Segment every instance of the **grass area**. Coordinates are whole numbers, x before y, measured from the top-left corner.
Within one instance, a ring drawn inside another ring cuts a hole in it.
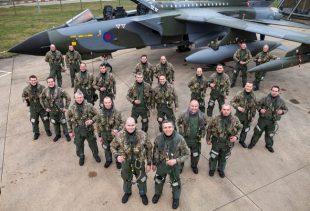
[[[10,53],[2,52],[7,50],[34,34],[52,27],[57,26],[62,24],[82,11],[87,8],[91,9],[92,13],[96,16],[102,16],[102,7],[106,4],[112,5],[114,7],[119,5],[119,0],[104,2],[100,3],[100,1],[96,2],[86,3],[82,3],[82,10],[80,3],[64,4],[62,6],[62,11],[60,5],[51,5],[41,6],[41,13],[39,14],[36,6],[17,6],[15,11],[13,7],[11,8],[0,8],[0,53],[0,59],[13,56],[14,55]],[[128,0],[122,0],[121,3],[127,11],[135,8],[135,4]]]

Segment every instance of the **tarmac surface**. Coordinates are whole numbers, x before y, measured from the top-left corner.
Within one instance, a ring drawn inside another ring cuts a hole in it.
[[[136,186],[133,186],[133,194],[126,205],[121,203],[122,192],[122,180],[114,162],[107,170],[103,168],[104,161],[103,150],[98,143],[102,163],[98,164],[92,157],[89,147],[85,144],[86,161],[83,167],[79,166],[73,141],[67,142],[64,137],[59,141],[55,143],[44,132],[42,123],[40,123],[41,137],[36,141],[32,141],[33,136],[30,122],[28,109],[21,99],[22,90],[27,84],[28,75],[34,74],[38,76],[41,84],[46,85],[44,79],[49,75],[49,68],[42,57],[20,55],[13,58],[0,60],[0,140],[1,193],[0,198],[0,210],[114,210],[170,210],[172,198],[171,189],[166,183],[161,199],[156,205],[152,204],[151,199],[154,193],[154,172],[148,173],[148,191],[149,205],[145,207],[142,203]],[[202,210],[310,210],[310,106],[309,93],[310,63],[276,72],[268,73],[261,86],[261,90],[256,92],[258,98],[268,95],[271,85],[278,84],[281,88],[281,95],[290,110],[279,122],[279,129],[274,139],[274,145],[275,153],[270,153],[265,149],[263,136],[255,147],[250,150],[242,148],[237,142],[234,147],[226,168],[226,176],[223,180],[216,174],[212,178],[208,176],[208,162],[210,147],[202,139],[202,154],[199,164],[199,175],[193,174],[187,159],[181,178],[182,190],[179,210],[189,211]],[[116,108],[122,111],[124,120],[130,115],[131,105],[125,98],[128,88],[134,81],[133,69],[141,54],[148,54],[150,63],[154,64],[158,63],[160,55],[166,55],[169,62],[174,64],[176,71],[176,79],[175,86],[180,100],[180,110],[176,116],[186,109],[190,95],[187,83],[195,73],[196,65],[186,64],[183,60],[185,56],[191,53],[176,53],[175,49],[153,50],[147,48],[139,50],[131,49],[117,52],[113,54],[114,58],[110,61],[117,84]],[[153,142],[158,130],[158,124],[153,113],[150,119],[149,137]],[[63,87],[73,96],[73,91],[70,87],[69,73],[65,72],[63,76]],[[92,62],[87,60],[88,70],[97,74],[100,58]],[[241,88],[241,82],[239,77],[237,86],[231,90],[227,103]],[[297,43],[281,41],[290,48],[297,47]],[[274,50],[275,55],[283,56],[285,52]],[[249,143],[253,130],[247,136],[247,143]],[[253,80],[255,74],[249,74],[249,81]],[[208,76],[215,70],[204,72]],[[218,109],[216,105],[214,114],[218,114]],[[230,67],[225,70],[231,75]],[[210,89],[205,100],[208,101]],[[258,120],[256,116],[253,128]]]

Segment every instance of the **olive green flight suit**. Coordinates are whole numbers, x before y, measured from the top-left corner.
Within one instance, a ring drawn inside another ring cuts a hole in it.
[[[174,76],[174,72],[175,72],[174,68],[172,64],[168,62],[167,62],[164,64],[160,63],[156,65],[154,72],[156,78],[157,78],[158,80],[160,75],[164,75],[169,83],[173,83],[175,79]]]
[[[217,168],[219,172],[225,172],[226,163],[228,158],[231,154],[231,150],[233,146],[229,139],[232,136],[237,136],[242,127],[242,125],[236,116],[229,115],[227,118],[221,115],[212,118],[207,128],[207,132],[206,139],[207,141],[211,140],[212,146],[210,153],[209,166],[210,171],[215,171]]]
[[[70,132],[74,132],[74,142],[76,146],[76,152],[77,156],[81,159],[85,159],[84,148],[84,143],[85,139],[86,139],[91,150],[94,158],[98,157],[98,149],[96,139],[96,137],[94,133],[94,123],[96,122],[97,118],[97,112],[93,105],[89,103],[84,100],[80,105],[76,102],[71,106],[67,113],[69,129]],[[84,123],[88,120],[92,120],[94,122],[90,125],[87,125]]]
[[[94,88],[99,91],[99,106],[102,107],[103,107],[103,99],[107,96],[109,96],[112,100],[112,102],[115,98],[116,94],[116,82],[112,73],[107,72],[105,73],[99,73],[95,78],[93,85]],[[100,88],[104,87],[105,87],[105,91],[100,91]]]
[[[221,110],[222,106],[225,102],[225,96],[229,96],[230,82],[229,76],[225,73],[220,73],[222,74],[217,73],[213,73],[210,77],[210,82],[208,83],[215,83],[215,87],[213,89],[211,86],[210,98],[208,104],[207,112],[207,116],[211,117],[213,113],[213,111],[215,104],[216,99],[218,102],[219,110]]]
[[[38,83],[35,87],[30,84],[26,87],[23,89],[22,96],[23,100],[26,101],[28,106],[29,106],[30,116],[30,121],[32,125],[32,129],[34,134],[40,134],[39,127],[39,117],[40,117],[43,123],[46,132],[49,133],[50,131],[50,126],[48,114],[44,109],[40,103],[40,95],[45,87],[42,85]]]
[[[173,122],[175,126],[175,117],[173,109],[173,102],[176,108],[178,107],[178,96],[173,86],[167,82],[163,85],[160,84],[153,90],[152,95],[152,107],[153,109],[156,105],[157,113],[157,118],[159,125],[159,130],[162,131],[162,124],[163,120],[168,119],[173,121]]]
[[[264,131],[265,133],[265,137],[266,147],[269,148],[273,146],[273,136],[275,135],[277,122],[280,120],[282,115],[288,112],[288,109],[284,101],[280,96],[274,97],[272,97],[270,93],[269,95],[261,99],[258,104],[257,109],[259,112],[259,117],[258,122],[255,128],[254,129],[254,133],[251,140],[249,147],[250,148],[254,147],[261,136]],[[278,110],[282,110],[284,113],[280,115],[276,114]],[[261,109],[265,109],[267,110],[264,114],[260,112]]]
[[[149,114],[149,108],[151,107],[152,91],[151,87],[148,83],[144,82],[143,81],[140,85],[137,81],[129,88],[127,95],[127,100],[131,103],[133,104],[131,115],[135,120],[137,122],[138,117],[141,116],[142,128],[143,131],[146,132],[148,131],[148,126],[149,118],[148,120]],[[135,104],[134,100],[140,100],[140,104]]]
[[[65,60],[67,68],[69,68],[70,72],[71,82],[72,88],[74,85],[75,76],[80,70],[80,66],[81,62],[82,62],[80,53],[78,51],[74,50],[72,51],[68,51],[65,56]]]
[[[78,89],[83,93],[84,97],[84,100],[85,98],[87,102],[92,104],[93,106],[94,104],[95,90],[93,87],[93,83],[94,79],[92,74],[90,74],[86,71],[84,72],[80,71],[80,72],[76,74],[74,86],[74,94]]]
[[[48,87],[43,90],[40,96],[40,102],[42,106],[45,110],[50,109],[51,111],[49,112],[50,118],[50,122],[53,123],[56,137],[57,136],[61,136],[61,132],[60,125],[62,126],[64,135],[67,136],[69,135],[68,131],[67,122],[65,114],[62,109],[64,109],[62,108],[68,109],[71,101],[71,97],[70,96],[66,91],[59,87],[55,86],[54,88],[50,88]],[[65,105],[64,102],[64,98],[65,100]]]
[[[206,91],[208,86],[208,82],[204,76],[197,76],[197,75],[193,77],[188,84],[189,89],[190,87],[191,95],[191,100],[197,100],[199,104],[199,108],[204,114],[205,110],[205,99]]]
[[[45,57],[45,61],[49,63],[50,69],[50,74],[49,76],[53,77],[55,79],[57,79],[57,83],[58,87],[62,87],[62,74],[61,76],[62,69],[64,66],[64,60],[62,55],[60,51],[56,50],[57,51],[49,51],[47,52]]]
[[[133,134],[129,134],[127,131],[123,130],[120,131],[113,140],[111,144],[111,150],[116,159],[118,156],[122,156],[126,159],[122,164],[121,176],[123,180],[123,189],[124,193],[132,193],[132,184],[137,183],[139,189],[139,193],[141,196],[147,194],[147,185],[146,187],[147,176],[145,170],[145,160],[147,160],[147,165],[152,165],[152,144],[149,140],[146,133],[142,130],[136,129]],[[136,178],[136,181],[133,181],[133,174]]]
[[[114,108],[109,109],[105,109],[104,107],[100,109],[99,114],[97,120],[97,128],[98,136],[102,138],[103,141],[102,146],[104,150],[106,162],[112,162],[112,153],[110,147],[110,145],[114,137],[112,134],[112,130],[116,130],[119,131],[121,130],[123,126],[123,122],[122,118],[121,113]]]
[[[252,58],[251,52],[247,49],[239,49],[234,53],[233,58],[236,63],[234,73],[233,71],[233,75],[231,85],[234,86],[235,84],[240,71],[241,71],[242,77],[242,81],[243,87],[244,87],[247,81],[247,65],[250,61]],[[247,62],[244,64],[240,64],[240,61]]]
[[[191,167],[193,168],[197,168],[197,167],[201,152],[201,140],[205,135],[207,122],[207,118],[205,114],[200,111],[196,113],[191,113],[188,109],[187,111],[181,114],[177,121],[178,129],[179,127],[179,132],[184,138],[188,147],[190,148],[191,154]]]
[[[256,62],[256,65],[264,64],[265,63],[271,61],[269,60],[273,60],[277,59],[277,57],[273,55],[269,52],[265,52],[263,51],[259,53],[254,57],[254,61]],[[266,72],[261,72],[261,71],[259,72],[255,72],[255,79],[253,83],[254,85],[254,90],[259,90],[259,87],[260,83],[265,76],[266,74]],[[257,61],[260,60],[260,62]]]
[[[149,84],[150,84],[151,88],[152,86],[154,74],[154,70],[153,66],[149,63],[143,63],[141,62],[137,64],[135,68],[135,73],[141,72],[142,73],[144,77],[144,81]]]
[[[248,93],[244,90],[239,92],[238,92],[236,96],[234,96],[230,103],[234,107],[236,111],[235,115],[239,120],[243,126],[240,135],[239,142],[245,142],[247,133],[250,129],[250,124],[252,120],[255,116],[256,112],[257,101],[255,95],[253,91]],[[244,112],[240,112],[237,107],[241,107],[245,109],[245,111]]]
[[[188,147],[183,137],[178,133],[175,130],[172,135],[168,137],[163,133],[157,136],[154,142],[153,157],[153,163],[157,168],[154,179],[155,181],[155,194],[161,195],[166,178],[167,174],[169,174],[171,187],[172,187],[172,193],[173,199],[179,199],[181,192],[181,185],[180,176],[181,164],[185,162],[185,161],[189,156],[190,152]],[[173,166],[167,165],[166,162],[171,159],[176,159],[177,163]]]

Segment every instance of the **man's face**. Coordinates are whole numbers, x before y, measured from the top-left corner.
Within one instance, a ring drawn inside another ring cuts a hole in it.
[[[277,87],[273,87],[271,90],[271,94],[274,98],[275,97],[279,95],[279,89]]]
[[[74,47],[70,45],[69,47],[69,51],[73,51],[74,49]]]
[[[81,104],[84,100],[84,96],[78,95],[76,96],[75,97],[75,101],[79,104]]]
[[[223,116],[229,116],[231,112],[231,107],[228,105],[224,106],[222,106],[221,112]]]
[[[196,101],[194,100],[190,102],[189,109],[192,113],[197,113],[199,110],[199,103]]]
[[[136,75],[136,80],[138,83],[142,83],[143,81],[143,75]]]
[[[29,82],[32,86],[36,86],[38,82],[37,79],[38,78],[31,78],[30,77]]]
[[[51,79],[51,78],[47,80],[47,83],[48,87],[52,88],[55,87],[55,83],[54,79]]]
[[[166,77],[164,76],[160,76],[159,78],[159,82],[162,86],[163,85],[166,83]]]
[[[81,65],[80,63],[80,70],[81,72],[85,72],[86,70],[86,66],[83,62]]]
[[[173,123],[169,122],[167,123],[163,123],[163,126],[162,124],[163,131],[166,136],[171,136],[173,134],[174,128]]]
[[[109,110],[110,109],[112,108],[112,100],[109,98],[104,98],[103,102],[104,108]]]
[[[196,73],[197,76],[202,76],[203,73],[202,68],[197,68]]]
[[[56,49],[55,45],[52,44],[50,47],[51,52],[52,51],[55,51]]]
[[[269,47],[268,46],[264,46],[263,48],[263,52],[265,52],[265,53],[269,51]]]
[[[135,119],[131,119],[131,118],[127,120],[125,124],[125,128],[128,133],[133,133],[134,132],[136,128],[136,124],[134,120]]]
[[[146,62],[147,64],[147,57],[143,56],[144,57],[141,57],[140,61],[145,64]]]
[[[240,49],[246,49],[247,47],[245,43],[242,43],[240,47],[242,48]]]
[[[253,84],[251,83],[246,83],[245,87],[244,88],[245,91],[247,92],[251,92],[253,88]]]
[[[99,69],[101,73],[106,73],[106,67],[104,66],[100,66]]]
[[[166,64],[167,61],[165,56],[162,56],[160,59],[160,63],[162,64]]]
[[[222,65],[218,65],[216,68],[217,73],[223,73],[224,69]]]

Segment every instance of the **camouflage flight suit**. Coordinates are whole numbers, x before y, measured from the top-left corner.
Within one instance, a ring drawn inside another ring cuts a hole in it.
[[[169,83],[173,83],[174,81],[174,68],[172,64],[168,62],[164,63],[166,64],[162,64],[160,63],[156,65],[154,73],[156,78],[158,79],[160,75],[164,75]]]
[[[93,83],[93,87],[97,90],[99,91],[99,106],[102,107],[103,101],[103,99],[107,96],[109,96],[112,100],[112,102],[115,98],[116,94],[116,82],[112,74],[112,73],[107,72],[103,74],[101,73],[100,73],[97,75]],[[100,88],[104,87],[105,87],[105,91],[100,91]]]
[[[45,87],[42,85],[38,83],[35,87],[30,84],[24,88],[22,94],[23,101],[27,101],[27,106],[29,106],[30,116],[30,121],[32,125],[32,129],[34,134],[40,134],[39,129],[39,117],[40,117],[43,123],[45,130],[47,134],[51,134],[50,131],[50,125],[49,121],[48,114],[44,109],[40,103],[40,95]]]
[[[139,189],[139,193],[141,196],[146,194],[147,190],[146,182],[147,176],[145,170],[145,160],[147,160],[147,165],[152,165],[152,144],[149,140],[146,133],[142,130],[136,129],[133,134],[129,134],[127,131],[123,130],[120,131],[113,140],[111,144],[111,150],[116,159],[119,156],[124,156],[125,160],[122,164],[121,176],[123,180],[123,189],[124,193],[130,194],[132,191],[132,184],[137,183]],[[133,181],[133,174],[136,178],[136,182]]]
[[[194,114],[187,110],[186,112],[182,113],[180,117],[178,118],[177,123],[179,129],[179,133],[183,136],[191,152],[191,167],[193,168],[197,168],[197,167],[201,152],[201,140],[205,135],[207,122],[207,118],[205,114],[200,111],[199,111]]]
[[[73,51],[68,51],[65,56],[65,60],[67,68],[71,69],[70,70],[71,84],[73,88],[74,85],[74,81],[76,73],[77,73],[81,70],[79,68],[81,61],[81,56],[79,52],[75,50]]]
[[[86,139],[91,150],[94,158],[98,157],[98,149],[96,139],[96,137],[94,133],[94,124],[96,122],[98,113],[97,112],[93,105],[89,103],[84,100],[80,105],[76,102],[71,106],[67,113],[69,129],[69,131],[74,133],[74,142],[76,146],[76,152],[77,156],[81,159],[85,159],[84,148],[84,143],[85,139]],[[85,125],[86,120],[92,120],[93,124],[91,125]]]
[[[250,61],[252,58],[251,52],[247,49],[239,49],[234,53],[233,58],[236,63],[234,72],[233,73],[232,81],[231,86],[233,87],[235,84],[240,71],[241,71],[242,78],[242,82],[243,86],[244,87],[247,81],[247,65]],[[241,61],[246,62],[246,63],[242,65],[242,64],[238,63]]]
[[[149,113],[149,108],[151,107],[152,91],[151,87],[148,83],[144,82],[140,84],[136,82],[129,88],[127,95],[127,100],[133,104],[131,115],[135,120],[137,122],[138,117],[141,116],[142,120],[141,119],[142,125],[142,130],[145,132],[149,131],[148,130],[148,125],[149,119],[148,121]],[[140,100],[140,104],[135,104],[134,101],[136,100]]]
[[[188,84],[189,89],[190,87],[191,95],[191,100],[195,99],[196,100],[199,102],[199,109],[203,112],[205,112],[205,96],[208,85],[208,82],[204,76],[197,76],[197,75],[193,77],[192,78]]]
[[[284,101],[280,96],[274,97],[272,97],[270,93],[269,95],[261,99],[258,104],[257,109],[259,111],[262,109],[266,109],[267,111],[263,114],[259,112],[259,116],[258,122],[255,128],[254,129],[254,133],[251,140],[249,147],[250,148],[254,147],[257,142],[261,136],[264,131],[265,133],[265,137],[266,147],[269,148],[273,146],[273,136],[275,135],[277,122],[280,120],[282,115],[286,113],[288,112],[288,109]],[[281,115],[278,115],[277,112],[280,108],[284,113]]]
[[[89,74],[87,71],[83,72],[81,71],[76,74],[74,88],[74,93],[79,89],[83,94],[87,102],[92,104],[93,106],[94,104],[95,88],[94,90],[93,85],[94,78],[92,74]]]
[[[168,119],[173,121],[173,122],[175,126],[175,116],[173,110],[173,102],[176,108],[178,107],[178,96],[173,86],[167,82],[163,85],[160,84],[153,90],[152,95],[152,108],[155,108],[156,105],[157,113],[157,118],[159,125],[159,130],[162,131],[162,124],[163,120]]]
[[[230,104],[234,107],[236,111],[235,115],[239,120],[243,126],[243,127],[240,134],[239,140],[240,144],[241,142],[245,143],[247,133],[250,129],[250,124],[252,120],[255,116],[256,112],[257,101],[255,95],[253,91],[248,93],[244,90],[239,92],[238,92],[236,96],[231,100]],[[241,107],[245,109],[245,111],[243,112],[239,111],[237,107]]]
[[[172,135],[173,136],[168,137],[163,133],[157,136],[154,142],[153,157],[153,163],[157,168],[154,179],[155,181],[155,194],[161,195],[163,190],[163,186],[164,186],[167,174],[169,174],[171,187],[172,187],[172,191],[173,199],[179,199],[181,192],[181,185],[180,176],[181,164],[185,162],[186,159],[188,159],[190,152],[188,147],[183,137],[178,133],[175,130]],[[177,163],[173,166],[167,165],[166,162],[171,159],[176,159]]]
[[[229,138],[232,136],[237,136],[242,127],[242,125],[238,119],[238,118],[232,115],[225,117],[221,115],[212,118],[207,128],[207,132],[206,139],[207,141],[211,140],[212,146],[210,153],[209,166],[209,170],[214,172],[217,168],[219,172],[225,172],[226,161],[231,154],[231,151],[234,144],[230,142]]]
[[[277,57],[273,55],[269,52],[263,52],[263,51],[259,53],[254,57],[254,61],[256,62],[256,65],[264,64],[265,63],[271,61],[269,60],[273,60],[277,59]],[[259,90],[259,86],[261,81],[265,77],[266,73],[267,72],[255,72],[255,79],[253,83],[254,85],[254,90]],[[260,62],[257,61],[260,59]]]
[[[144,81],[149,84],[150,84],[151,88],[152,87],[154,72],[153,68],[151,64],[147,62],[146,64],[140,62],[140,63],[137,64],[135,68],[135,73],[140,72],[142,73],[144,77]]]
[[[64,60],[62,55],[60,51],[56,50],[57,51],[49,51],[47,52],[45,57],[45,61],[49,63],[50,69],[50,75],[48,75],[54,78],[54,79],[57,78],[57,83],[58,87],[61,87],[62,85],[62,78],[61,71],[62,73],[62,68],[64,65]]]
[[[123,126],[123,122],[122,117],[120,112],[113,108],[109,109],[101,108],[97,119],[97,128],[98,136],[102,138],[103,142],[102,141],[102,146],[104,150],[106,162],[112,162],[112,155],[110,147],[110,145],[114,137],[112,134],[112,130],[116,130],[119,131],[121,130]]]
[[[225,96],[228,96],[229,94],[230,82],[229,76],[225,73],[220,73],[222,74],[217,73],[213,73],[210,77],[210,83],[215,83],[215,87],[213,89],[211,86],[210,98],[208,103],[207,114],[210,118],[212,115],[215,104],[216,99],[218,101],[219,109],[220,111],[222,107],[222,106],[225,102]]]
[[[64,133],[66,137],[69,136],[66,117],[65,118],[65,114],[62,110],[63,108],[68,109],[71,101],[71,97],[70,96],[66,91],[59,87],[55,86],[54,88],[50,88],[48,87],[43,90],[40,96],[40,102],[42,106],[45,110],[50,109],[51,111],[49,112],[50,118],[50,122],[54,124],[55,136],[60,136],[61,135],[61,131],[60,126],[61,125],[63,129],[63,133]],[[65,100],[65,105],[64,102],[64,98]]]

